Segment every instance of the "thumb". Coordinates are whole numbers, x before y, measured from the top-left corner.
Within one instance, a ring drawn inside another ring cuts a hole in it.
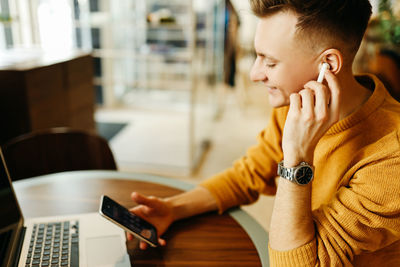
[[[132,192],[131,197],[133,201],[134,201],[138,204],[149,206],[152,206],[152,200],[149,198],[136,192]]]

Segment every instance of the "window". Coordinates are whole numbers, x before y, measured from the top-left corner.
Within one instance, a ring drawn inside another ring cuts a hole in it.
[[[1,21],[0,28],[0,49],[6,49],[13,46],[13,39],[11,27],[12,21],[10,14],[10,10],[8,0],[1,0],[0,3],[0,23]]]
[[[70,0],[40,0],[37,9],[37,14],[39,30],[40,41],[42,48],[48,51],[56,50],[58,51],[71,49],[75,47],[75,36],[73,28],[73,12]]]

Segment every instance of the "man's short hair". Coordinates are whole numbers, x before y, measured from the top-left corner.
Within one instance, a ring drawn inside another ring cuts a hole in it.
[[[296,35],[302,39],[307,39],[310,46],[315,48],[319,43],[338,47],[330,47],[343,50],[352,61],[359,47],[367,27],[372,11],[371,3],[367,0],[249,0],[253,13],[259,17],[266,17],[282,11],[292,11],[298,16],[297,29]]]

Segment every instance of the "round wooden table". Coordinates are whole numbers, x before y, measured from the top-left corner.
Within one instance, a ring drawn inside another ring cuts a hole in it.
[[[240,209],[234,209],[220,216],[215,212],[205,214],[175,222],[164,235],[168,246],[148,249],[144,251],[139,249],[137,240],[127,242],[128,251],[131,257],[131,262],[135,266],[268,266],[267,248],[268,238],[267,234],[261,226],[251,217]],[[131,174],[112,171],[78,171],[53,174],[12,182],[25,218],[93,212],[98,210],[100,197],[104,193],[128,208],[134,205],[130,197],[131,192],[136,191],[143,194],[161,197],[171,196],[194,187],[193,185],[173,179],[144,174]]]

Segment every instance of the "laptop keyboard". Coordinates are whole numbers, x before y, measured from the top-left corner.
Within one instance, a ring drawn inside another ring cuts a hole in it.
[[[60,266],[79,267],[79,221],[63,221],[65,222],[60,222],[41,224],[35,224],[33,227],[28,253],[25,264],[26,267],[37,267],[41,266],[48,267],[56,267]]]

